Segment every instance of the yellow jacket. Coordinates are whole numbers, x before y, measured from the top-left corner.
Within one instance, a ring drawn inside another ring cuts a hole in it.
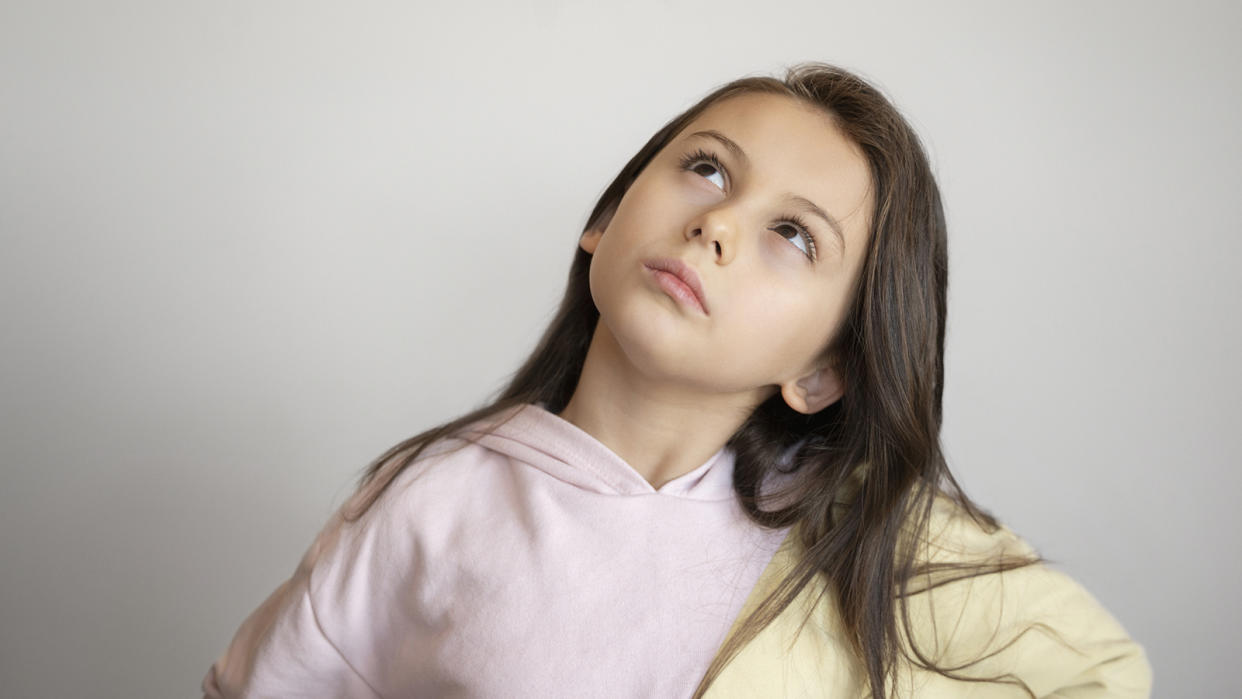
[[[994,651],[999,652],[958,671],[973,678],[1009,674],[1025,682],[1037,698],[1084,699],[1099,697],[1150,697],[1152,673],[1143,650],[1087,590],[1063,573],[1041,564],[964,579],[910,597],[910,614],[916,644],[942,666],[960,666]],[[706,699],[835,697],[852,698],[868,696],[865,672],[851,652],[832,593],[825,594],[813,611],[809,607],[826,584],[817,576],[775,620],[741,650],[706,691]],[[1029,556],[1032,548],[1006,527],[988,534],[946,497],[937,497],[920,561],[977,561],[1004,555]],[[901,659],[896,686],[890,685],[889,696],[925,699],[993,699],[1031,696],[1017,685],[953,680],[913,666]],[[752,590],[730,634],[795,565],[800,548],[795,528],[783,543]],[[799,632],[799,627],[809,610],[813,614]]]

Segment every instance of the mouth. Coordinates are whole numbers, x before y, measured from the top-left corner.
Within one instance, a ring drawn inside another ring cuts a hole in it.
[[[710,315],[701,281],[693,268],[676,258],[652,258],[644,261],[644,266],[654,274],[658,283],[670,294],[687,305],[695,307],[705,315]]]

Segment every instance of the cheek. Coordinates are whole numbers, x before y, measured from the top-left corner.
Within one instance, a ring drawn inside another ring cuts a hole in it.
[[[769,286],[754,293],[745,295],[737,309],[741,312],[739,316],[731,319],[730,331],[737,341],[757,350],[761,355],[770,357],[778,369],[785,367],[781,363],[816,351],[825,342],[834,309],[827,307],[836,301],[831,295],[814,295],[802,290]]]
[[[626,201],[631,226],[644,231],[664,230],[685,222],[694,214],[718,200],[719,190],[702,178],[698,183],[675,176],[654,179],[631,188]]]
[[[773,382],[788,371],[790,366],[798,360],[802,344],[798,331],[799,319],[771,305],[765,305],[757,299],[736,310],[742,312],[732,319],[725,336],[718,336],[718,342],[713,342],[711,364],[722,377],[728,377],[740,386],[753,386]]]
[[[735,309],[738,313],[731,318],[731,333],[741,341],[754,345],[766,346],[785,345],[792,341],[805,326],[808,320],[805,304],[782,290],[768,287],[743,295]]]

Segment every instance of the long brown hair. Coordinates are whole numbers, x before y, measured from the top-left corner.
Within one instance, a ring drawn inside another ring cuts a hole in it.
[[[833,358],[847,388],[841,399],[811,416],[790,409],[778,392],[759,405],[727,443],[735,453],[734,489],[748,516],[760,526],[778,529],[797,525],[800,562],[720,650],[694,696],[699,697],[742,646],[780,614],[815,576],[824,576],[834,596],[838,612],[876,699],[885,699],[899,650],[921,667],[954,677],[917,649],[910,650],[899,642],[898,619],[910,630],[906,604],[911,579],[928,568],[915,560],[915,548],[902,543],[910,532],[923,535],[937,493],[947,494],[984,528],[994,531],[998,522],[966,497],[947,467],[940,444],[947,281],[947,230],[938,187],[917,134],[886,97],[857,75],[833,65],[809,61],[788,67],[784,79],[753,75],[724,84],[660,128],[626,164],[603,193],[586,221],[583,232],[601,228],[645,166],[696,117],[716,102],[745,93],[779,94],[819,108],[867,156],[874,204],[869,241],[856,290],[840,330],[823,353]],[[542,402],[550,412],[561,413],[574,392],[599,315],[587,284],[591,254],[577,248],[560,308],[536,347],[499,395],[474,411],[402,441],[374,460],[360,477],[353,520],[365,512],[389,483],[431,444],[519,404]],[[773,496],[760,488],[777,471],[789,474],[778,509],[763,509]],[[1035,562],[1027,558],[985,568],[961,568],[964,577]]]

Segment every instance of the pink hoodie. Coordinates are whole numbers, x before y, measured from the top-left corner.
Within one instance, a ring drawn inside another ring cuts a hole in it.
[[[509,412],[513,417],[473,444],[459,438],[437,443],[401,473],[361,519],[347,524],[338,509],[310,547],[294,574],[242,623],[233,640],[201,682],[206,697],[688,697],[693,693],[756,581],[789,530],[765,531],[746,519],[732,491],[733,452],[725,446],[696,469],[656,489],[602,442],[540,405],[524,404]]]

